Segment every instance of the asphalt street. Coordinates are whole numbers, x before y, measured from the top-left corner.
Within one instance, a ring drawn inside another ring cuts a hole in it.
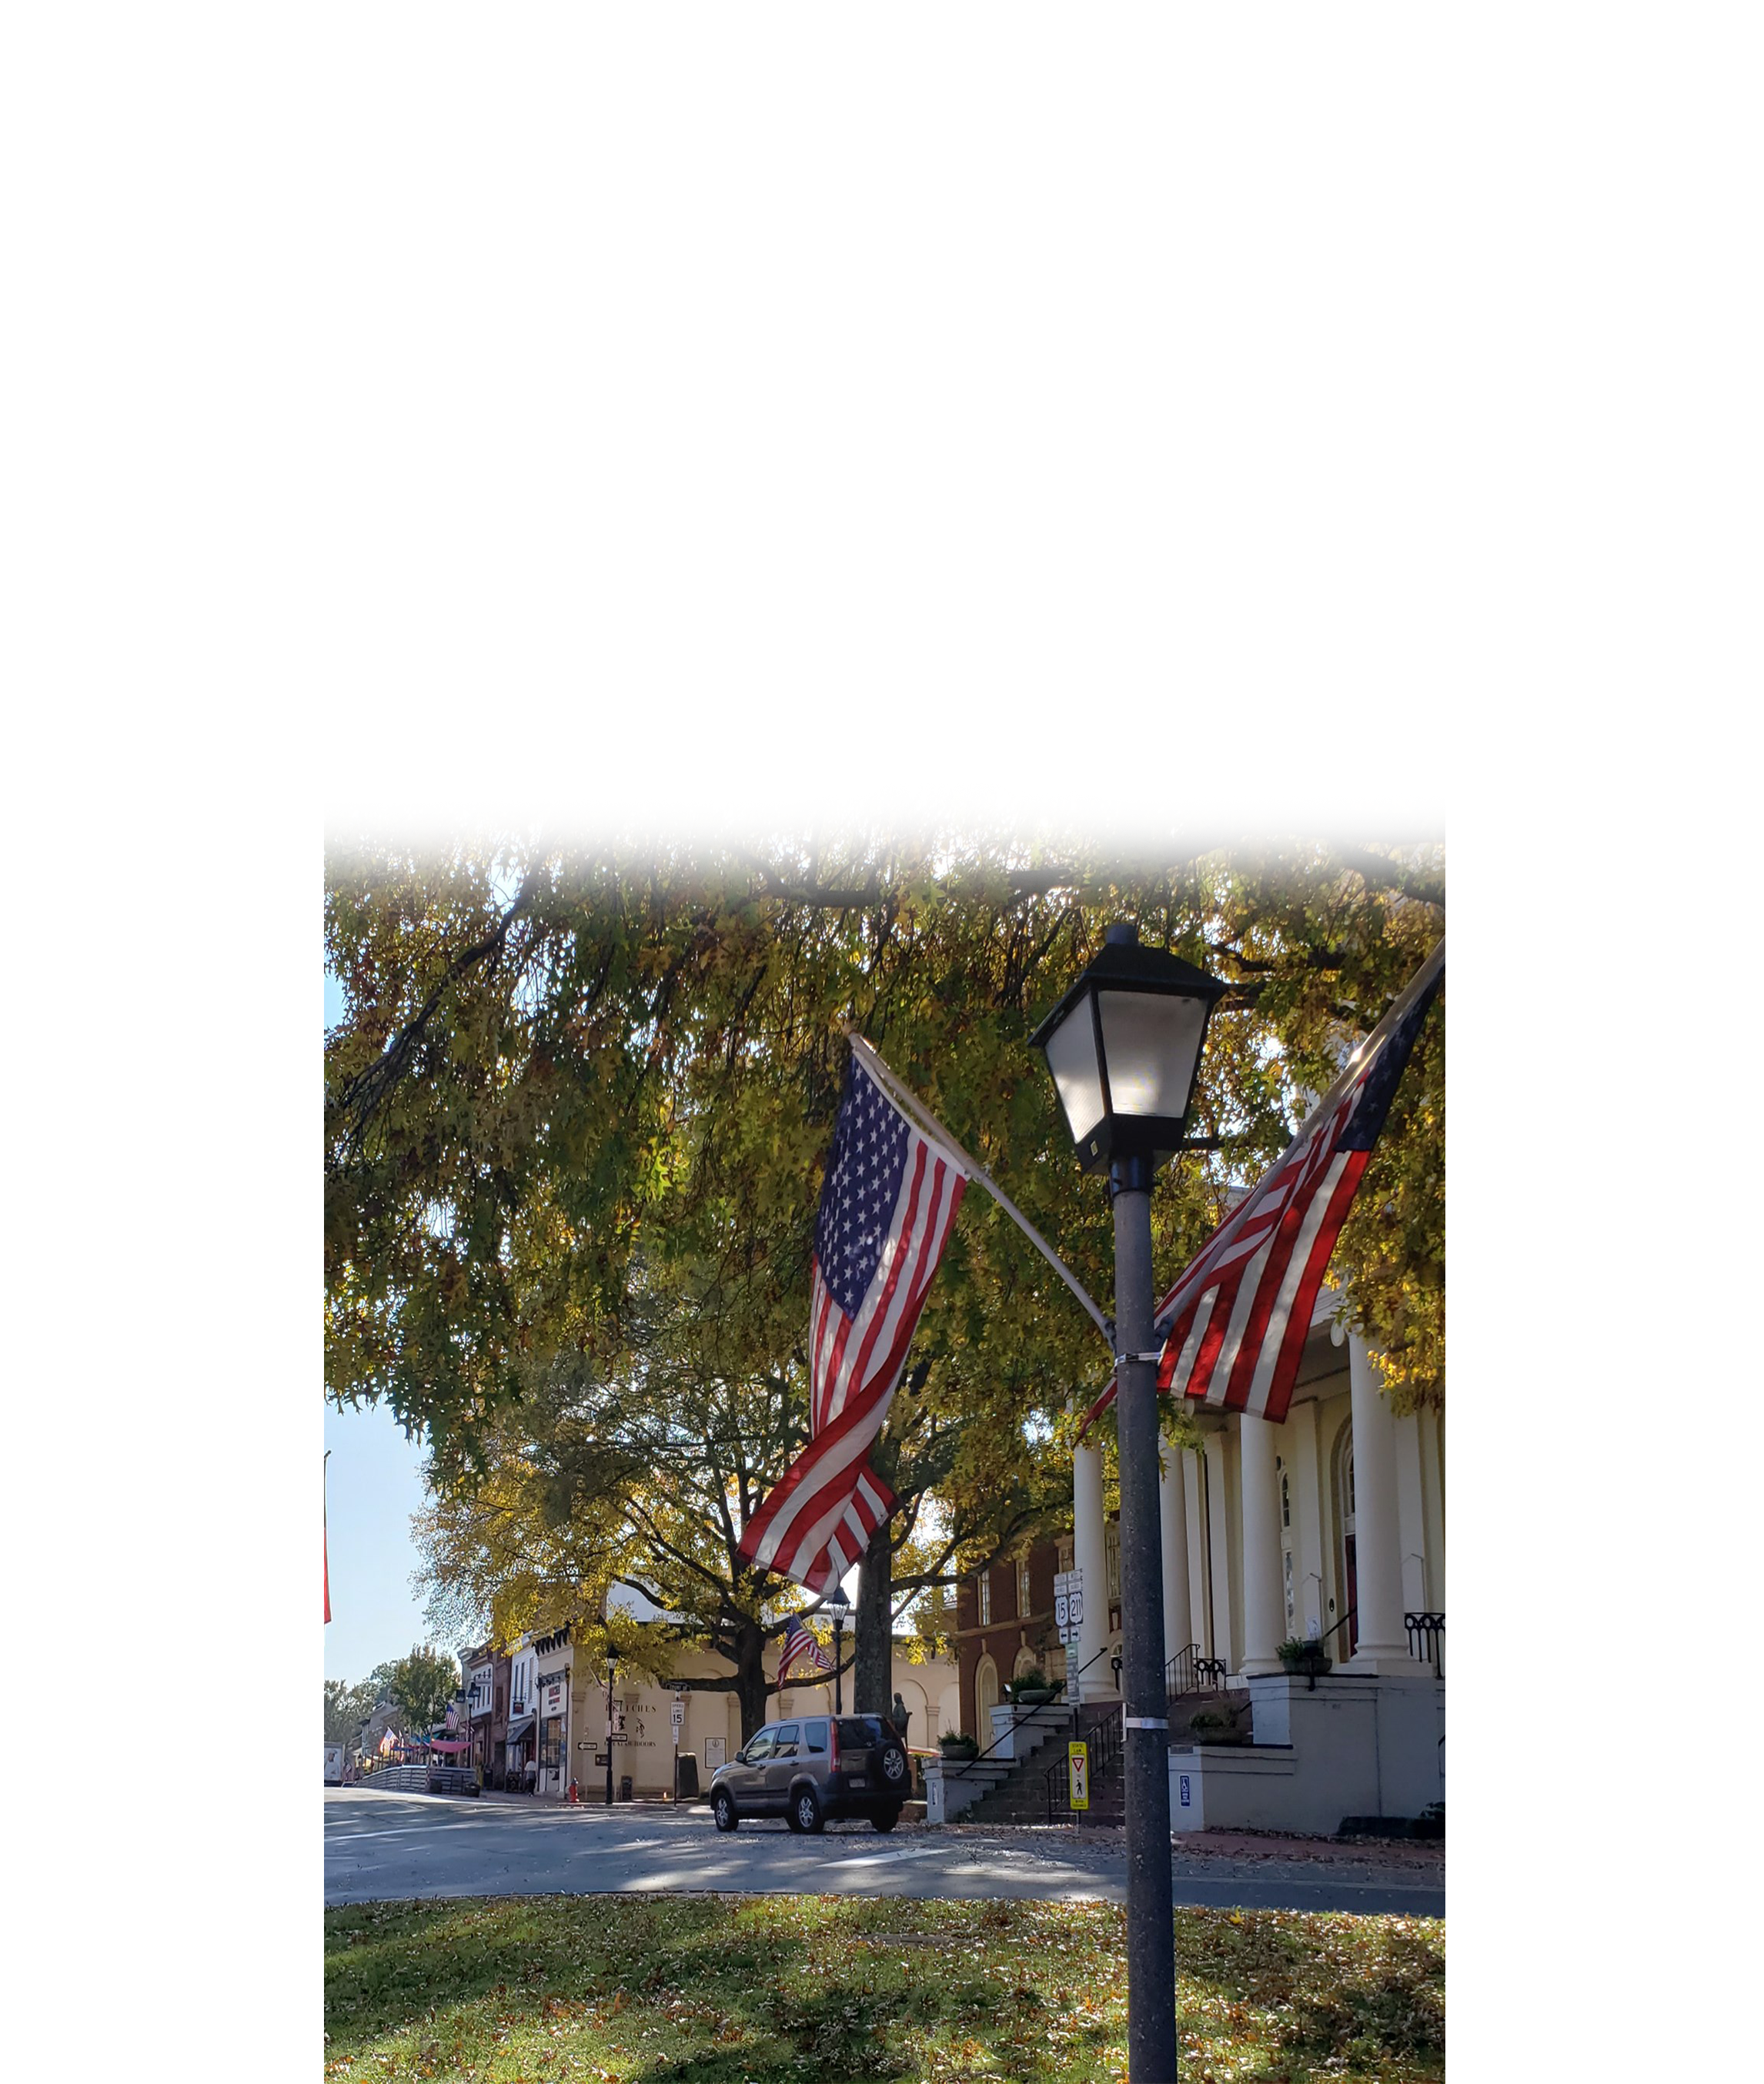
[[[883,1836],[863,1823],[833,1824],[820,1836],[797,1836],[780,1823],[746,1823],[734,1834],[718,1834],[706,1808],[538,1806],[329,1787],[324,1791],[324,1899],[328,1906],[379,1900],[477,1896],[672,1892],[850,1894],[890,1896],[1126,1900],[1126,1861],[1118,1832],[1089,1844],[1068,1832],[973,1833],[905,1828]],[[1175,1852],[1172,1860],[1177,1902],[1200,1906],[1444,1915],[1443,1889],[1270,1862],[1191,1859]]]

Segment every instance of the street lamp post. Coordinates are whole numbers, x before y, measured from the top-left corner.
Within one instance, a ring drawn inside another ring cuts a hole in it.
[[[1139,946],[1135,926],[1109,926],[1104,948],[1030,1039],[1045,1053],[1082,1169],[1109,1173],[1115,1226],[1117,1415],[1120,1468],[1125,1795],[1128,1868],[1127,1941],[1129,2084],[1173,2084],[1177,2074],[1166,1702],[1150,1190],[1157,1159],[1181,1149],[1206,1027],[1226,985],[1175,956]]]
[[[609,1645],[607,1654],[606,1764],[605,1801],[609,1811],[613,1804],[613,1741],[614,1689],[616,1677],[616,1657]]]
[[[836,1715],[842,1714],[842,1692],[840,1671],[843,1626],[850,1608],[850,1603],[841,1586],[836,1584],[823,1601],[833,1616],[834,1645],[834,1710]]]

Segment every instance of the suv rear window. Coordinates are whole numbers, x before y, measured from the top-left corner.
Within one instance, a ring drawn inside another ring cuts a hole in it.
[[[880,1741],[883,1733],[880,1718],[841,1718],[837,1723],[838,1739],[842,1749],[859,1749],[867,1747]]]

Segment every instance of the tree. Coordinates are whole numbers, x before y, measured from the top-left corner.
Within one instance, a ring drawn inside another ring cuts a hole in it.
[[[329,1679],[324,1681],[324,1742],[328,1744],[352,1745],[376,1706],[377,1691],[371,1680],[350,1684],[346,1682]]]
[[[414,1735],[426,1730],[442,1718],[449,1703],[460,1693],[461,1683],[458,1665],[450,1653],[415,1646],[406,1656],[379,1669],[384,1679],[378,1689],[380,1699],[390,1702],[406,1720],[405,1734]]]
[[[836,848],[664,854],[638,866],[589,853],[460,850],[439,863],[382,853],[333,862],[327,893],[327,951],[349,1010],[327,1040],[327,1387],[337,1401],[382,1400],[431,1438],[433,1480],[443,1495],[486,1469],[500,1419],[562,1367],[628,1395],[653,1344],[655,1309],[672,1313],[658,1382],[719,1382],[746,1459],[701,1462],[685,1489],[656,1490],[656,1542],[685,1510],[726,1538],[701,1485],[720,1467],[736,1531],[804,1428],[801,1356],[814,1205],[846,1056],[841,1021],[859,1026],[1052,1238],[1094,1295],[1108,1299],[1113,1248],[1106,1197],[1079,1178],[1028,1031],[1118,916],[1231,981],[1202,1067],[1196,1125],[1221,1148],[1160,1175],[1153,1208],[1160,1265],[1172,1275],[1220,1218],[1229,1186],[1255,1175],[1287,1139],[1302,1090],[1326,1085],[1342,1051],[1370,1028],[1441,930],[1443,856],[1311,847],[1122,865],[1088,849],[855,841]],[[1013,1226],[976,1190],[965,1205],[915,1340],[911,1392],[899,1397],[876,1455],[908,1507],[872,1545],[859,1586],[858,1698],[876,1691],[893,1594],[946,1582],[1047,1506],[1067,1400],[1106,1378],[1103,1342]],[[1438,1394],[1443,1375],[1443,1082],[1435,1014],[1338,1256],[1342,1284],[1406,1397]],[[576,1498],[622,1501],[638,1490],[597,1464]],[[938,1543],[920,1544],[918,1501],[937,1502]],[[712,1444],[694,1421],[685,1458]]]

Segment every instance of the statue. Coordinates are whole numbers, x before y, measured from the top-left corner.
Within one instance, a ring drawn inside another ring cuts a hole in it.
[[[907,1736],[910,1716],[900,1692],[897,1689],[893,1695],[892,1718],[894,1726],[904,1741]]]

